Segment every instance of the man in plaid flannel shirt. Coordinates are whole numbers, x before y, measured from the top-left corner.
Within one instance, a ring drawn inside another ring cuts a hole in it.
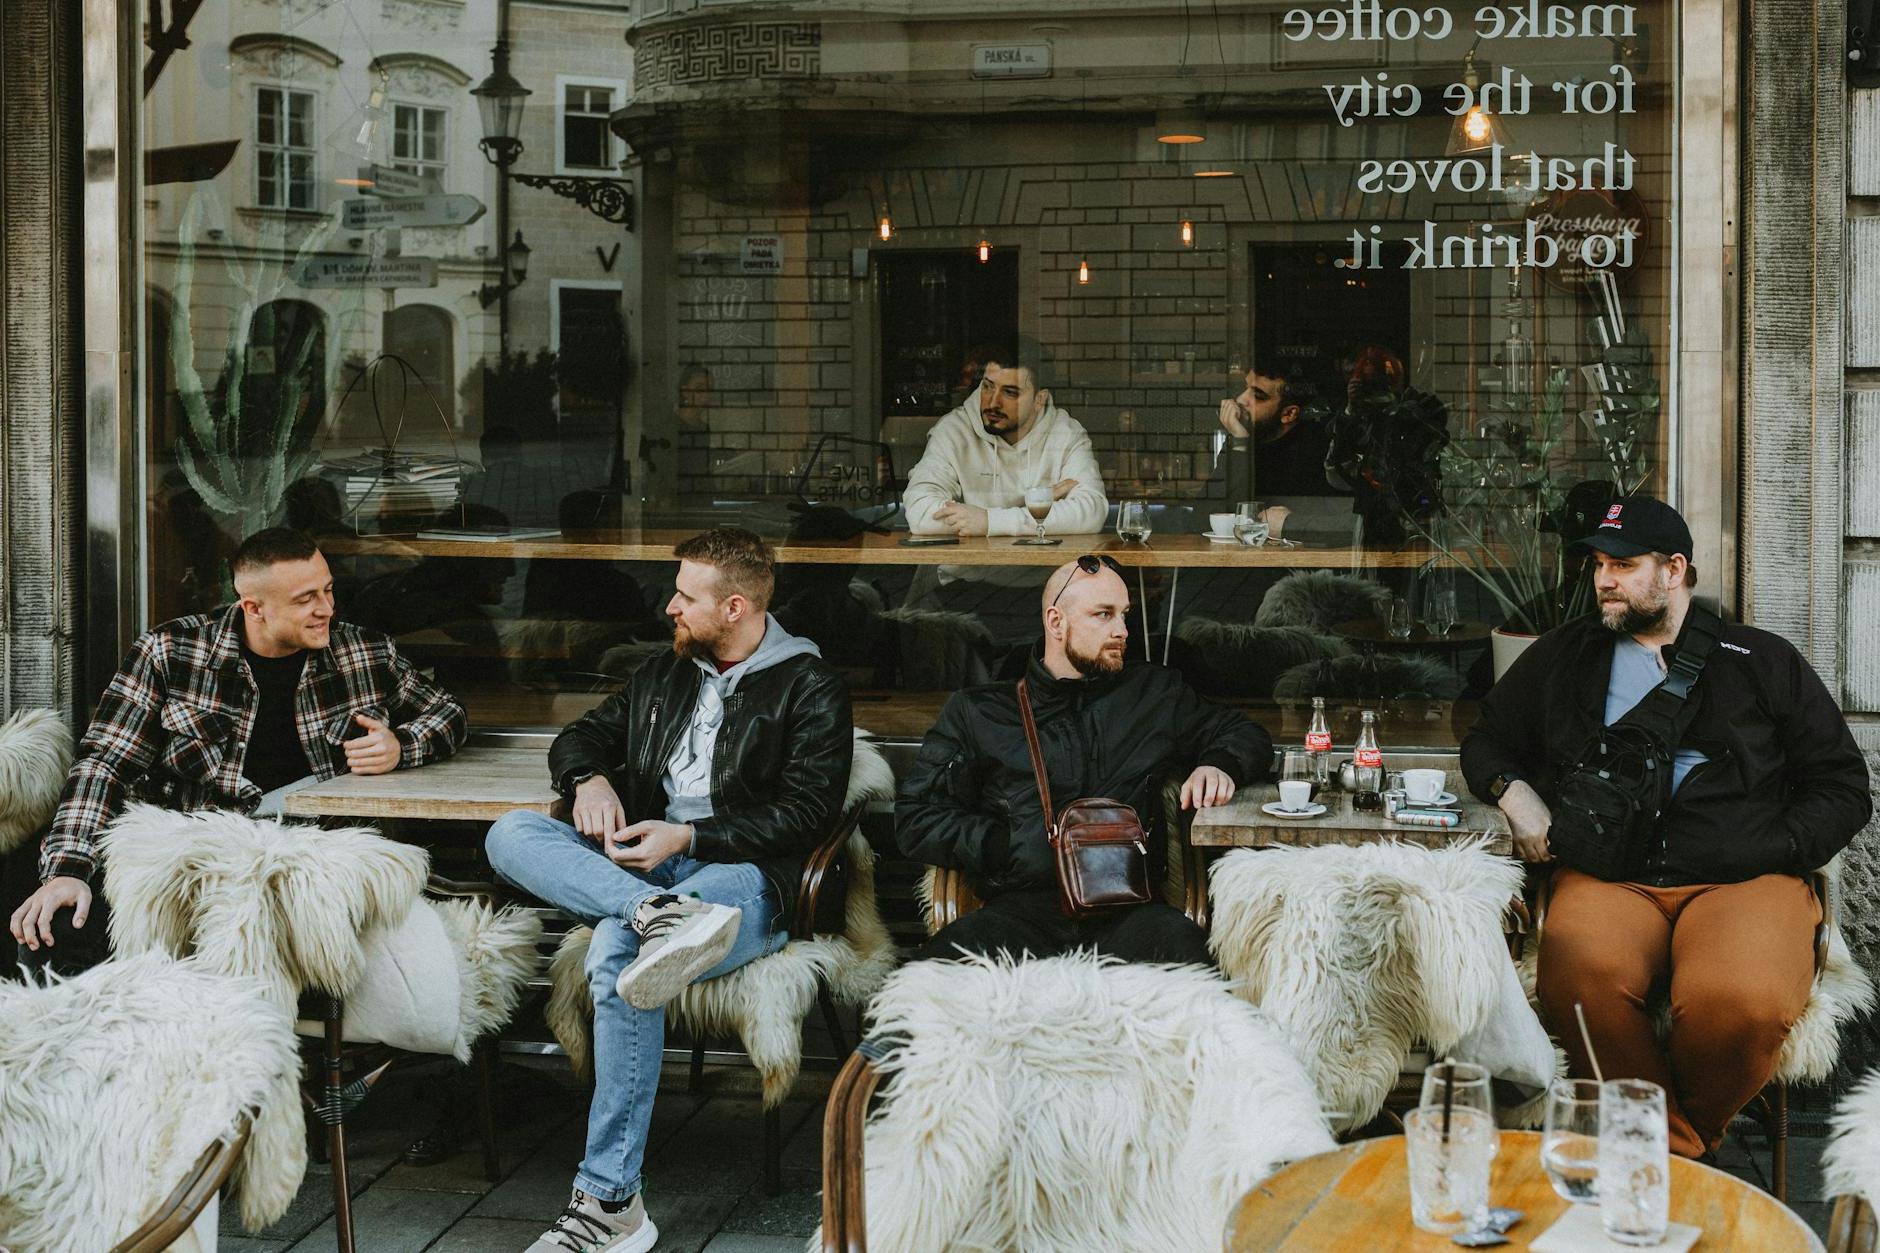
[[[34,954],[66,937],[94,960],[104,956],[102,926],[79,941],[92,907],[97,837],[129,799],[148,800],[181,810],[221,808],[252,812],[268,792],[310,774],[323,780],[341,773],[376,774],[447,758],[466,736],[466,712],[449,695],[423,678],[384,635],[334,620],[333,584],[326,560],[305,533],[274,527],[247,538],[230,561],[239,601],[220,611],[168,621],[143,634],[109,684],[85,736],[40,853],[41,886],[11,917],[12,936]],[[82,967],[79,953],[67,953],[60,968]]]

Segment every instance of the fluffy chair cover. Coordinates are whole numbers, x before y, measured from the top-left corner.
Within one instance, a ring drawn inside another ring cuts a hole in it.
[[[800,1068],[802,1024],[816,1002],[818,988],[826,985],[839,1003],[863,1004],[881,985],[896,961],[895,949],[880,914],[875,893],[874,853],[859,829],[850,835],[846,851],[850,869],[843,934],[793,938],[782,950],[715,979],[689,986],[666,1008],[669,1021],[697,1035],[736,1035],[761,1076],[765,1107],[777,1106],[792,1088]],[[591,1078],[593,1005],[584,967],[592,929],[580,927],[569,930],[551,963],[551,990],[544,1017],[579,1075]],[[857,729],[845,809],[866,801],[892,799],[893,775],[878,747]]]
[[[1876,997],[1874,984],[1864,969],[1854,961],[1837,925],[1829,929],[1827,957],[1821,972],[1816,978],[1807,1002],[1779,1053],[1774,1078],[1787,1083],[1819,1083],[1830,1077],[1839,1059],[1842,1030],[1848,1023],[1873,1007]],[[1530,998],[1535,998],[1539,946],[1530,942],[1524,949],[1520,976]],[[1669,1005],[1661,996],[1654,1006],[1657,1031],[1661,1039],[1670,1033]],[[1831,897],[1837,901],[1835,916],[1840,917],[1839,857],[1824,868],[1829,878]]]
[[[1283,577],[1267,591],[1255,615],[1254,625],[1304,627],[1321,634],[1328,633],[1335,624],[1356,619],[1381,617],[1390,599],[1389,590],[1380,583],[1353,575],[1324,571],[1299,571]]]
[[[399,924],[417,899],[427,876],[428,856],[422,849],[388,840],[367,828],[323,829],[217,811],[179,813],[135,803],[108,827],[100,841],[114,950],[128,955],[155,949],[199,957],[216,972],[258,976],[269,982],[277,1002],[291,1010],[301,989],[319,989],[343,996],[355,986],[362,969],[361,935],[374,926]]]
[[[1872,1203],[1880,1198],[1880,1071],[1873,1071],[1861,1080],[1839,1103],[1832,1118],[1832,1137],[1823,1154],[1824,1179],[1827,1196],[1858,1195]]]
[[[1220,1248],[1222,1227],[1237,1197],[1281,1164],[1335,1147],[1301,1062],[1260,1011],[1229,994],[1219,977],[1197,968],[1127,964],[1082,954],[1013,963],[986,959],[914,963],[893,976],[874,1003],[872,1031],[908,1041],[884,1060],[888,1097],[865,1134],[868,1243],[876,1253],[922,1253],[935,1248],[1079,1252],[1098,1249],[1208,1250]]]
[[[1294,666],[1340,655],[1346,650],[1336,638],[1302,627],[1253,625],[1218,621],[1201,617],[1185,617],[1176,629],[1177,637],[1194,646],[1194,654],[1199,670],[1194,677],[1198,687],[1216,696],[1271,696],[1279,677]]]
[[[298,1085],[299,1059],[289,1021],[261,979],[214,974],[201,964],[152,953],[106,963],[68,981],[42,986],[0,981],[0,1220],[0,1246],[36,1253],[97,1253],[129,1233],[157,1208],[206,1146],[228,1129],[242,1110],[254,1111],[251,1138],[233,1176],[244,1224],[255,1231],[286,1213],[306,1167]]]
[[[22,709],[0,726],[0,857],[27,842],[51,820],[71,764],[73,749],[71,732],[58,714],[46,709]]]
[[[1338,1112],[1343,1127],[1362,1126],[1380,1111],[1411,1045],[1421,1039],[1440,1055],[1449,1051],[1499,1005],[1502,969],[1509,961],[1500,920],[1523,880],[1519,864],[1484,852],[1481,840],[1437,850],[1402,843],[1236,851],[1218,860],[1210,870],[1214,918],[1209,942],[1223,971],[1246,997],[1268,1013],[1309,1069],[1325,1107]]]
[[[990,662],[995,646],[989,629],[974,615],[946,611],[902,607],[880,615],[894,624],[899,658],[899,686],[906,690],[947,691],[986,682],[991,678]]]
[[[1273,697],[1284,700],[1305,700],[1315,696],[1355,698],[1429,698],[1447,700],[1456,699],[1463,683],[1458,675],[1439,659],[1412,654],[1379,655],[1342,655],[1325,662],[1309,662],[1296,665],[1281,674],[1273,687]]]

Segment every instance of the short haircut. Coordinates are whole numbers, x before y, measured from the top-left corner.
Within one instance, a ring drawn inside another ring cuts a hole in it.
[[[741,595],[760,611],[768,608],[775,586],[775,555],[769,545],[755,533],[739,527],[717,527],[678,543],[672,552],[677,559],[712,566],[723,596]]]
[[[1048,352],[1038,341],[1022,336],[1015,345],[1000,345],[985,349],[985,355],[979,359],[982,377],[986,365],[990,363],[1023,369],[1027,374],[1032,387],[1036,390],[1046,390],[1053,386],[1050,357]]]
[[[230,558],[229,565],[231,576],[238,579],[245,573],[285,562],[309,560],[320,552],[313,540],[305,531],[288,527],[272,527],[257,532],[245,539]]]
[[[1681,585],[1687,588],[1695,588],[1697,584],[1697,574],[1694,564],[1687,558],[1687,567]],[[1671,555],[1655,551],[1649,554],[1657,564],[1662,565],[1666,564],[1672,559]]]

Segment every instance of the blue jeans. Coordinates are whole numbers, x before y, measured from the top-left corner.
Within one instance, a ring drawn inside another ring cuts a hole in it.
[[[588,923],[595,933],[584,965],[594,1005],[594,1063],[596,1090],[590,1109],[586,1149],[574,1186],[604,1201],[625,1201],[640,1191],[643,1156],[664,1054],[664,1009],[637,1010],[617,997],[615,979],[639,952],[640,938],[629,923],[641,902],[663,893],[695,894],[704,901],[738,908],[742,915],[736,940],[726,958],[699,977],[708,980],[782,948],[789,937],[778,927],[778,904],[762,872],[750,863],[705,863],[680,854],[645,872],[620,867],[570,825],[531,811],[514,811],[494,823],[485,839],[489,861],[502,879]]]

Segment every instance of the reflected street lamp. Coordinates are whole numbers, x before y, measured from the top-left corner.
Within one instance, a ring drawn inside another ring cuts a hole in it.
[[[492,52],[493,72],[470,93],[476,98],[483,132],[479,147],[490,162],[505,171],[520,156],[523,145],[518,137],[525,99],[533,93],[510,74],[508,67],[508,44],[500,40]]]
[[[486,284],[479,288],[478,297],[481,307],[485,309],[520,286],[526,279],[531,251],[518,228],[512,241],[505,250],[504,257],[508,279],[500,285]]]

